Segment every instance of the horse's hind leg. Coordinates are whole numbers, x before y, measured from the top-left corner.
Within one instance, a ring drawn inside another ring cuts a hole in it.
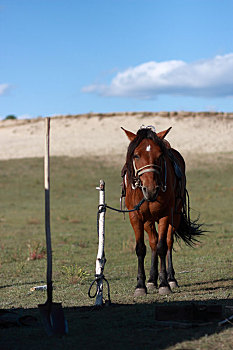
[[[173,238],[168,238],[167,241],[168,248],[167,255],[167,278],[169,285],[172,290],[179,287],[176,279],[175,278],[175,272],[173,267],[172,258],[172,252],[173,242]]]
[[[158,260],[157,247],[158,235],[155,228],[155,224],[151,222],[147,222],[143,225],[145,230],[148,234],[150,247],[151,247],[151,263],[150,276],[147,283],[147,289],[152,292],[156,290],[157,286],[158,274]]]
[[[175,227],[176,227],[179,225],[180,217],[179,215],[175,214],[173,219],[173,212],[172,214],[172,221],[169,225],[167,236],[167,245],[168,249],[167,254],[167,278],[169,285],[171,289],[174,289],[179,287],[176,279],[175,278],[175,272],[173,266],[172,257],[172,253],[174,238]]]

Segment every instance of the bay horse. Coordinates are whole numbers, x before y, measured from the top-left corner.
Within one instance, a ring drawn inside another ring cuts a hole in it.
[[[170,144],[164,139],[171,128],[156,134],[154,127],[143,127],[135,134],[122,128],[126,134],[130,141],[126,157],[126,163],[122,170],[123,186],[125,194],[125,203],[128,210],[138,209],[129,213],[130,222],[135,233],[136,245],[136,253],[138,260],[138,264],[137,283],[134,295],[141,296],[146,294],[147,290],[154,291],[157,287],[157,281],[159,278],[159,294],[165,295],[171,293],[171,290],[178,287],[172,261],[172,252],[174,237],[183,239],[185,243],[191,246],[197,241],[198,236],[202,234],[201,225],[194,221],[190,221],[189,210],[190,212],[188,194],[186,188],[185,161],[178,151],[170,147]],[[149,238],[149,243],[151,250],[151,264],[150,275],[147,284],[145,283],[146,279],[144,265],[144,259],[146,255],[146,248],[144,240],[144,229],[147,233]],[[158,257],[160,260],[160,270],[158,274]],[[158,233],[155,226],[156,221],[158,225]],[[142,203],[139,209],[138,205],[139,202]]]

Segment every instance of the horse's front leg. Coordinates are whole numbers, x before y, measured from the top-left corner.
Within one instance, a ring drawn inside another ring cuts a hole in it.
[[[171,291],[167,278],[166,261],[166,257],[168,249],[167,244],[167,235],[168,231],[169,221],[168,217],[164,217],[159,220],[158,228],[158,232],[159,238],[157,248],[158,255],[160,259],[160,263],[159,282],[160,282],[159,287],[159,294],[164,295],[170,294],[172,292]]]
[[[146,247],[144,241],[144,227],[143,222],[139,219],[138,214],[133,212],[134,213],[130,213],[130,221],[135,233],[136,245],[136,253],[138,260],[138,268],[137,279],[137,283],[135,291],[134,296],[141,296],[146,295],[147,291],[147,289],[145,283],[146,278],[145,274],[144,263],[144,259],[146,255]]]
[[[155,291],[157,287],[158,273],[158,260],[157,247],[158,235],[155,227],[155,223],[153,222],[149,222],[149,221],[144,224],[144,228],[145,230],[148,234],[150,247],[151,249],[151,264],[150,275],[149,279],[147,283],[147,289],[151,291],[151,292]]]
[[[169,285],[172,290],[179,287],[177,280],[175,278],[175,272],[173,267],[172,258],[172,248],[168,248],[167,257],[167,278]]]

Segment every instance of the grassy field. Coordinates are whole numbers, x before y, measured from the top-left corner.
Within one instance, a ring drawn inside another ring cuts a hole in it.
[[[104,349],[219,349],[232,349],[233,339],[232,326],[219,328],[216,322],[209,326],[184,329],[166,327],[160,328],[155,323],[155,305],[188,305],[192,303],[219,304],[224,306],[233,306],[233,272],[232,258],[233,236],[232,206],[233,184],[232,179],[233,163],[226,160],[229,155],[215,155],[214,158],[201,157],[201,161],[193,160],[188,168],[187,177],[192,210],[191,215],[194,219],[200,212],[200,221],[205,222],[209,231],[194,249],[189,248],[182,244],[175,244],[174,265],[180,289],[168,296],[149,294],[145,298],[134,299],[133,294],[136,283],[137,260],[134,250],[134,235],[128,219],[124,221],[122,214],[106,211],[106,241],[105,250],[107,261],[104,274],[110,283],[112,306],[98,310],[94,309],[94,299],[90,299],[87,294],[89,286],[94,277],[97,248],[96,215],[98,203],[98,192],[95,188],[103,177],[106,183],[106,203],[119,208],[120,185],[121,181],[120,174],[121,166],[108,161],[102,164],[99,159],[77,159],[57,157],[51,159],[51,224],[53,255],[54,300],[62,303],[69,326],[69,333],[64,339],[53,339],[47,337],[41,325],[37,305],[46,301],[46,291],[30,291],[32,287],[46,283],[46,255],[44,221],[43,159],[33,159],[0,161],[0,308],[16,311],[20,315],[33,315],[39,321],[29,327],[23,326],[0,329],[0,349],[9,349],[93,349],[98,346]],[[150,253],[147,239],[148,250],[145,264],[147,275],[150,267]]]

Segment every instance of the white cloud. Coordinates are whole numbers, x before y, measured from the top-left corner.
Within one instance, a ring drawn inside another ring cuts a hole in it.
[[[7,84],[0,84],[0,95],[3,95],[10,86]]]
[[[221,56],[217,56],[212,59],[199,61],[191,63],[175,60],[160,62],[151,61],[128,69],[119,73],[114,77],[109,85],[102,85],[94,84],[83,88],[82,92],[92,93],[96,93],[103,96],[108,96],[131,97],[142,99],[151,99],[161,94],[206,97],[218,97],[233,96],[233,53]]]

